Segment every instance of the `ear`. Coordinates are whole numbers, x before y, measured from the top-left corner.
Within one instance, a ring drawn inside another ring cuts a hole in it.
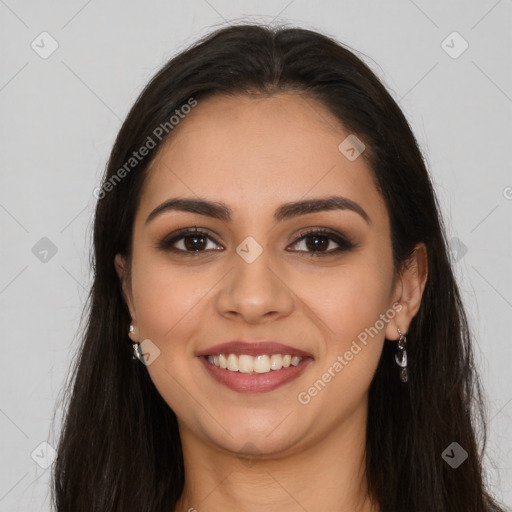
[[[133,299],[131,291],[130,277],[129,275],[127,261],[125,257],[118,253],[115,257],[114,263],[117,275],[119,276],[123,296],[129,310],[132,320],[136,322],[135,309],[133,306]]]
[[[413,253],[409,259],[405,264],[397,281],[393,293],[393,304],[398,303],[401,307],[393,318],[387,324],[385,337],[389,340],[395,340],[399,339],[398,328],[403,334],[407,334],[411,321],[417,313],[419,309],[428,274],[428,260],[426,247],[424,243],[418,243],[415,247]]]

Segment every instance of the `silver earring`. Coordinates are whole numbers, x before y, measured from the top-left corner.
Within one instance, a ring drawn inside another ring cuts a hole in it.
[[[132,359],[138,359],[142,361],[142,357],[143,357],[142,351],[140,347],[140,343],[134,342],[132,343],[133,347],[133,354]],[[134,333],[135,329],[133,325],[134,324],[130,324],[129,331],[129,333]]]
[[[133,354],[132,359],[139,359],[140,361],[144,361],[143,356],[142,349],[141,351],[140,343],[135,343],[134,341],[133,346]]]
[[[406,345],[406,334],[402,334],[399,328],[397,328],[400,337],[399,338],[395,352],[395,361],[397,365],[401,368],[400,373],[400,380],[404,383],[408,382],[407,358]]]

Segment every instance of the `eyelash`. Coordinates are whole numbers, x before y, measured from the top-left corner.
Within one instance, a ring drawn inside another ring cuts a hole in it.
[[[310,257],[323,257],[333,255],[345,251],[349,251],[359,246],[351,242],[344,236],[324,228],[312,228],[299,234],[299,237],[290,245],[295,245],[305,239],[315,237],[326,238],[335,242],[340,247],[327,251],[292,251],[295,252],[310,254]],[[174,252],[174,253],[186,256],[195,256],[199,254],[208,252],[210,250],[189,251],[172,247],[173,244],[182,239],[193,235],[206,237],[218,245],[221,245],[207,233],[196,228],[193,230],[185,228],[161,240],[156,246],[157,249]]]

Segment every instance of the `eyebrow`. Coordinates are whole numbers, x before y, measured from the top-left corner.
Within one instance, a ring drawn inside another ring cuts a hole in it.
[[[343,196],[328,196],[330,197],[312,199],[293,202],[285,203],[278,207],[274,213],[274,219],[279,222],[303,215],[324,211],[341,210],[346,210],[354,212],[361,216],[368,224],[371,224],[371,219],[364,209],[356,202]],[[225,203],[193,198],[172,198],[167,200],[158,206],[150,213],[146,219],[145,224],[149,223],[153,219],[164,212],[171,211],[183,211],[211,217],[226,222],[231,222],[233,211]]]

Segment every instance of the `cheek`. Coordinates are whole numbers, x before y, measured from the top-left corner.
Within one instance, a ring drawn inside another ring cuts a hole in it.
[[[335,270],[313,282],[304,280],[301,297],[306,304],[316,315],[325,341],[316,378],[331,383],[329,387],[333,394],[327,393],[323,399],[338,402],[340,395],[344,397],[342,401],[349,407],[351,402],[355,405],[370,384],[378,364],[382,350],[387,322],[394,317],[395,311],[390,308],[389,300],[392,281],[391,257],[387,262],[384,254],[379,262],[375,256],[365,260],[362,256],[357,262]],[[316,387],[323,387],[321,383]]]
[[[309,279],[303,278],[303,283],[295,289],[301,289],[301,298],[321,321],[326,338],[330,340],[329,345],[339,350],[343,349],[347,342],[357,337],[359,333],[374,325],[389,306],[389,297],[391,282],[390,272],[382,270],[378,265],[362,265],[348,265],[337,270],[331,269],[329,274],[317,275],[315,279]]]
[[[165,262],[141,258],[134,266],[132,274],[132,282],[138,322],[143,336],[150,339],[163,342],[178,336],[193,319],[194,308],[201,300],[212,285],[207,283],[202,285],[196,274],[186,269],[179,270],[173,269]]]
[[[188,421],[194,421],[190,406],[190,395],[185,390],[194,388],[194,371],[185,363],[191,359],[194,346],[189,342],[194,336],[200,323],[197,315],[201,307],[201,299],[205,300],[205,295],[215,282],[215,279],[210,283],[208,278],[199,278],[197,273],[186,269],[179,270],[173,269],[165,262],[140,258],[134,266],[132,272],[132,283],[141,339],[150,339],[159,349],[159,356],[146,368],[156,388],[169,406],[182,415],[192,414]]]

